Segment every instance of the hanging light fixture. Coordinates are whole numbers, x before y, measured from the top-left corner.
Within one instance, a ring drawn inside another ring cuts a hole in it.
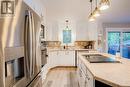
[[[96,4],[95,11],[94,9],[93,16],[96,17],[100,16],[100,11],[98,7],[97,6],[97,0],[95,0]]]
[[[90,0],[91,6],[91,13],[89,17],[89,21],[95,21],[95,17],[93,16],[92,9],[92,0]]]
[[[89,21],[95,21],[95,18],[92,13],[91,13],[89,17]]]
[[[99,9],[101,10],[105,10],[109,8],[110,4],[110,1],[108,0],[101,0]]]

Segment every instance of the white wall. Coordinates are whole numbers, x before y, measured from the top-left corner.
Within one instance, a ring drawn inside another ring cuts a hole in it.
[[[88,38],[88,32],[87,34],[88,30],[87,17],[88,15],[87,14],[88,6],[87,8],[88,1],[84,0],[80,1],[82,0],[70,0],[72,1],[68,0],[46,0],[44,3],[46,4],[46,7],[47,11],[46,9],[47,14],[46,12],[47,28],[47,40],[61,40],[62,42],[62,36],[61,32],[64,28],[65,30],[65,21],[68,20],[70,21],[69,27],[72,29],[73,41],[78,40],[80,40],[80,38],[85,37],[86,37],[86,41]],[[78,32],[82,32],[82,36],[80,36]]]

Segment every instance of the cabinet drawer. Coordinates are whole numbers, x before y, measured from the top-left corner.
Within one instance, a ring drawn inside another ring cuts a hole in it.
[[[79,59],[79,64],[78,64],[80,69],[85,73],[83,74],[87,74],[87,69],[84,63],[80,60]]]
[[[88,81],[88,85],[90,85],[90,87],[94,87],[94,79],[90,71],[88,69],[87,71],[87,75]]]
[[[86,81],[87,83],[85,76],[86,75],[82,72],[83,71],[78,68],[78,76],[79,86],[82,87],[87,87],[86,84],[87,86]]]

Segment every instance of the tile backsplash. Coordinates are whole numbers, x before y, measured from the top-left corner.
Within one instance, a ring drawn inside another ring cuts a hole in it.
[[[50,47],[60,47],[61,46],[61,42],[59,41],[47,41],[47,46]]]
[[[94,49],[95,41],[75,41],[74,46],[78,48],[85,49]],[[55,47],[61,47],[61,42],[59,41],[47,41],[47,46],[50,47],[54,48]]]
[[[94,49],[95,41],[75,41],[75,46],[79,48],[86,49]]]

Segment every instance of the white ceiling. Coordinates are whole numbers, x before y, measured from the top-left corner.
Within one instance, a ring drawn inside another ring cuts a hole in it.
[[[44,0],[45,5],[47,10],[47,16],[54,18],[60,18],[65,16],[68,17],[72,17],[76,19],[77,20],[87,20],[88,16],[90,12],[90,5],[89,0]],[[102,17],[101,15],[98,19],[99,21],[108,22],[128,23],[129,22],[130,24],[130,0],[110,0],[111,4],[110,8],[107,10],[102,12]]]
[[[106,10],[107,11],[102,12],[102,15],[99,19],[105,22],[120,22],[118,23],[123,22],[128,23],[129,22],[130,24],[130,0],[111,0],[111,4],[110,9]]]

